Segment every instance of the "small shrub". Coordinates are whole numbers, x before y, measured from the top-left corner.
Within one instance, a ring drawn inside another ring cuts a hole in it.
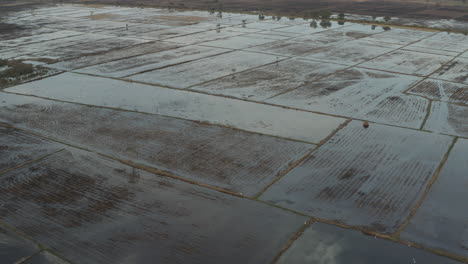
[[[327,20],[323,20],[320,22],[320,26],[323,28],[327,28],[332,26],[331,22]]]

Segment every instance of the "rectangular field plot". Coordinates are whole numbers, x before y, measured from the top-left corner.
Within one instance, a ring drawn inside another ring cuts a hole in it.
[[[259,199],[284,207],[302,212],[312,216],[335,221],[384,233],[391,233],[397,230],[408,216],[421,197],[452,141],[451,137],[424,132],[375,124],[371,124],[367,129],[363,127],[362,122],[352,121],[303,162],[288,173],[265,192]]]
[[[375,43],[364,41],[356,40],[345,43],[328,47],[326,47],[304,57],[304,58],[348,65],[353,65],[361,63],[374,58],[378,56],[392,51],[395,47],[376,46]]]
[[[370,68],[395,72],[425,76],[432,73],[453,58],[452,56],[447,56],[403,50],[399,50],[392,52],[364,63],[361,66]]]
[[[3,226],[0,229],[0,247],[1,249],[0,254],[0,258],[2,262],[7,264],[14,263],[19,263],[28,258],[33,255],[37,254],[41,249],[40,247],[33,242],[28,240],[24,238],[12,231],[6,230]]]
[[[397,37],[412,37],[422,39],[435,35],[437,32],[430,31],[416,30],[411,29],[399,28],[393,27],[395,28],[390,28],[392,29],[384,34],[393,35]]]
[[[128,24],[130,28],[131,27],[136,24],[130,24],[122,22],[109,21],[95,20],[80,20],[76,21],[71,21],[67,23],[60,23],[49,25],[47,27],[55,28],[63,30],[71,30],[79,32],[88,33],[98,33],[102,31],[120,29],[125,29]]]
[[[227,38],[244,34],[244,33],[238,31],[234,31],[222,28],[219,29],[201,32],[184,36],[177,37],[169,39],[166,41],[174,42],[180,44],[188,45],[207,42],[208,41],[213,41]]]
[[[366,40],[373,41],[375,41],[389,43],[401,45],[407,45],[420,39],[419,37],[403,36],[398,36],[391,34],[383,33],[379,33],[381,34],[375,34],[366,38]]]
[[[96,33],[104,34],[109,36],[126,37],[140,38],[141,34],[142,34],[159,30],[170,28],[169,26],[159,25],[136,24],[129,25],[128,27],[125,26],[129,24],[124,24],[124,26],[120,28],[112,29],[108,29],[102,30]]]
[[[433,74],[432,73],[431,78],[441,79],[450,81],[455,82],[463,83],[468,85],[468,58],[458,58],[454,60],[445,65],[440,69]]]
[[[172,43],[168,43],[159,41],[149,42],[125,47],[124,49],[119,49],[91,55],[75,58],[60,62],[52,64],[47,67],[49,67],[61,70],[72,70],[82,68],[88,66],[99,64],[130,57],[144,54],[149,53],[153,53],[181,47],[180,45],[176,45]]]
[[[184,47],[153,53],[147,54],[119,60],[115,60],[110,62],[89,67],[83,68],[76,72],[85,73],[110,77],[122,77],[172,65],[212,56],[229,52],[226,50],[209,47],[193,46]],[[125,53],[125,50],[120,51]]]
[[[32,47],[28,45],[24,45],[26,46],[19,46],[15,48],[7,49],[3,50],[5,51],[0,51],[0,59],[11,59],[23,56],[34,53],[40,52],[41,50],[37,48]]]
[[[188,263],[195,259],[201,263],[270,263],[275,255],[306,221],[305,217],[249,200],[229,195],[191,184],[138,170],[84,151],[70,150],[58,155],[54,155],[42,161],[21,169],[4,174],[0,179],[0,200],[7,201],[0,209],[0,215],[3,222],[67,259],[79,263],[160,263]]]
[[[377,259],[379,264],[390,264],[412,262],[421,262],[425,264],[461,264],[461,263],[442,256],[437,256],[429,252],[399,243],[363,234],[357,230],[346,229],[331,225],[322,223],[314,223],[304,231],[304,232],[279,259],[278,264],[305,263],[326,263],[333,259],[333,264],[360,263],[374,263]]]
[[[358,68],[352,68],[330,75],[315,82],[311,82],[292,91],[267,99],[266,102],[302,109],[351,117],[389,124],[393,124],[401,126],[416,128],[420,127],[426,115],[428,103],[428,100],[420,97],[405,95],[401,93],[420,80],[420,78],[410,76],[400,75]]]
[[[355,34],[351,32],[332,30],[325,31],[308,35],[297,36],[293,38],[272,43],[249,48],[246,50],[289,56],[299,56],[302,58],[307,55],[317,54],[326,49],[332,46],[358,39],[363,37],[361,33]],[[269,34],[277,31],[268,31]]]
[[[301,86],[345,68],[345,66],[333,64],[295,59],[288,59],[283,61],[226,77],[197,86],[190,88],[193,90],[197,90],[215,94],[227,95],[247,99],[264,100],[276,95]]]
[[[228,75],[278,61],[282,59],[281,57],[242,51],[236,51],[212,57],[202,59],[162,69],[148,72],[132,76],[129,79],[144,82],[180,88],[187,88],[194,85],[199,84]]]
[[[447,161],[442,170],[437,180],[432,187],[426,198],[406,228],[402,233],[402,238],[433,249],[442,249],[468,258],[468,231],[466,221],[468,214],[465,209],[467,197],[466,188],[468,184],[467,174],[468,168],[468,140],[464,139],[459,139],[452,150]]]
[[[468,48],[468,38],[462,34],[452,34],[441,32],[440,33],[412,44],[413,46],[426,48],[433,49],[437,49],[450,51],[459,52],[458,53],[466,51]]]
[[[14,87],[7,91],[91,105],[101,106],[162,115],[227,126],[253,132],[313,143],[319,143],[323,140],[343,123],[345,119],[332,117],[260,104],[190,92],[163,88],[109,79],[75,74],[67,73],[36,82]]]
[[[43,51],[43,52],[34,53],[33,57],[45,58],[57,60],[67,60],[77,58],[83,56],[89,55],[93,55],[97,53],[105,52],[113,49],[117,49],[143,43],[149,40],[134,39],[130,38],[119,38],[108,38],[92,42],[88,42],[56,49]]]
[[[255,52],[259,52],[278,55],[281,56],[292,56],[290,57],[300,56],[302,57],[309,54],[317,52],[323,47],[318,45],[314,43],[307,43],[296,41],[294,38],[289,40],[284,40],[270,43],[246,49],[246,50]]]
[[[43,134],[55,139],[92,150],[122,160],[135,162],[194,181],[248,196],[254,196],[270,183],[293,163],[315,147],[315,145],[282,139],[274,137],[250,133],[234,129],[167,117],[92,107],[21,96],[2,95],[2,99],[9,99],[9,102],[1,103],[0,116],[2,121]],[[20,104],[28,104],[28,108],[22,109]]]
[[[220,33],[224,31],[229,32],[235,32],[245,34],[251,34],[259,32],[262,32],[259,30],[251,29],[240,27],[224,26],[226,27],[221,26],[220,28],[219,24],[216,24],[216,27],[213,29],[218,33]],[[214,39],[215,40],[219,38]]]
[[[353,40],[362,39],[366,39],[369,34],[357,31],[346,31],[346,27],[339,30],[331,30],[309,35],[304,35],[291,39],[293,41],[306,43],[310,43],[325,47],[329,47],[335,45],[343,43],[347,43]]]
[[[80,35],[84,33],[79,32],[66,30],[61,30],[63,31],[57,31],[57,32],[38,34],[40,35],[28,36],[23,37],[7,40],[1,40],[0,42],[0,46],[11,47],[17,47],[18,45],[22,45],[42,42],[45,41],[50,41],[50,40],[63,38]]]
[[[429,117],[425,124],[424,129],[440,133],[464,137],[468,137],[468,107],[447,103],[445,102],[433,101]]]
[[[180,36],[192,34],[199,32],[207,31],[205,30],[207,29],[199,28],[195,28],[175,27],[171,27],[169,28],[163,29],[155,31],[145,32],[138,35],[138,38],[142,39],[155,40],[161,40],[173,38]]]
[[[37,25],[21,25],[22,30],[18,31],[4,31],[0,32],[0,37],[2,41],[9,40],[13,40],[17,38],[26,37],[30,36],[43,34],[57,32],[57,30],[56,30],[45,28],[38,27]],[[5,45],[4,47],[15,47],[11,45],[2,44],[1,46]],[[7,20],[3,23],[15,23],[15,21],[9,21]]]
[[[432,79],[427,79],[414,87],[407,93],[424,96],[431,99],[438,100],[450,103],[454,103],[463,104],[468,106],[468,85]]]
[[[384,32],[384,29],[381,27],[373,27],[373,25],[363,24],[359,24],[343,22],[343,27],[340,27],[336,29],[333,30],[335,31],[339,31],[348,32],[351,34],[355,34],[360,36],[361,37],[373,35],[375,34]]]
[[[43,51],[57,49],[64,48],[75,45],[87,43],[95,43],[93,42],[109,39],[112,37],[108,36],[97,34],[82,34],[82,35],[67,37],[58,39],[54,39],[37,43],[27,44],[19,47],[28,47],[36,49]]]
[[[410,45],[407,47],[412,47],[412,49],[425,49],[420,47],[413,47],[412,43],[416,43],[421,40],[436,33],[432,32],[426,32],[422,31],[410,30],[395,28],[393,28],[389,31],[387,31],[367,37],[366,40],[387,43],[391,43],[403,46],[406,45]],[[428,53],[439,53],[443,51],[430,50],[433,51]]]
[[[410,46],[403,47],[402,50],[412,51],[424,53],[432,54],[449,56],[454,57],[460,54],[457,52],[443,50],[435,49],[423,48],[410,45]]]
[[[0,173],[26,163],[53,153],[61,149],[60,145],[36,136],[34,136],[16,129],[11,128],[0,125]]]
[[[244,37],[257,37],[257,36],[261,38],[275,40],[284,40],[292,38],[297,36],[290,36],[287,34],[279,34],[273,33],[269,31],[261,31],[263,32],[255,33],[250,33],[242,35]]]
[[[249,36],[238,36],[230,37],[223,39],[205,42],[201,43],[203,45],[215,47],[234,49],[243,49],[268,43],[278,41],[259,34],[249,34]]]

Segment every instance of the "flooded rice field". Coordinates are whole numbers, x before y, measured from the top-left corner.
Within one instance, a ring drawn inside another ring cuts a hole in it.
[[[316,263],[320,264],[377,263],[468,263],[468,225],[466,207],[468,176],[468,37],[462,34],[336,21],[263,17],[256,14],[224,13],[110,6],[50,5],[9,13],[1,18],[0,47],[0,263],[91,263]]]

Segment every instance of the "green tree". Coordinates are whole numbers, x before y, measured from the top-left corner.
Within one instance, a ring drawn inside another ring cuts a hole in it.
[[[313,29],[317,28],[317,23],[314,19],[311,23],[310,21],[310,27],[315,28]]]
[[[331,23],[329,20],[323,20],[320,22],[320,26],[323,28],[326,28],[331,27],[332,24]]]

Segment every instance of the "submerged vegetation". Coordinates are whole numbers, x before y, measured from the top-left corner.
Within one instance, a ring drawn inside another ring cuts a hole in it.
[[[4,79],[5,78],[16,78],[32,74],[34,71],[33,66],[30,64],[26,64],[19,61],[10,60],[12,61],[4,60],[0,60],[0,67],[5,67],[7,68],[2,71],[0,71],[0,78]]]
[[[44,75],[49,72],[49,69],[42,67],[38,66],[34,66],[31,64],[25,63],[21,61],[15,60],[8,60],[0,59],[0,88],[5,88],[9,86],[13,85]]]

